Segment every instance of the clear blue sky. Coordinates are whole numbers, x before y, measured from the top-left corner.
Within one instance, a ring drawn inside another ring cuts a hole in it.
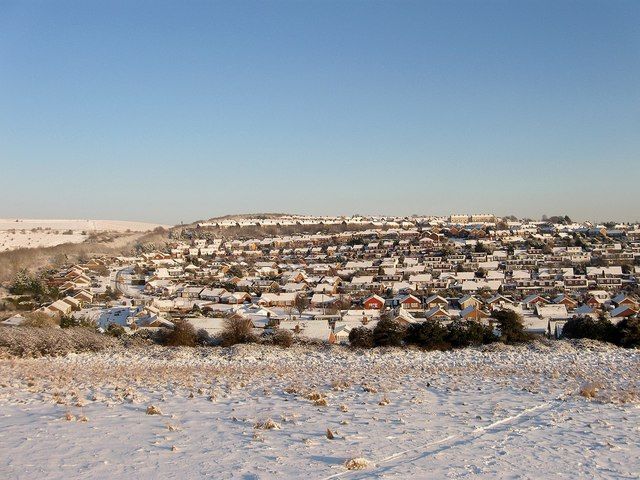
[[[324,1],[272,2],[6,1],[0,0],[0,217],[132,219],[177,223],[229,213],[268,211],[322,214],[378,213],[387,214],[433,214],[487,212],[525,216],[568,214],[575,218],[640,220],[640,1],[464,1],[420,2]]]

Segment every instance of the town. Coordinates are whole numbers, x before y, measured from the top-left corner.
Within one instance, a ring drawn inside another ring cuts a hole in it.
[[[564,324],[574,317],[607,318],[613,323],[639,315],[640,225],[576,223],[564,215],[535,221],[481,214],[440,217],[378,217],[357,215],[349,217],[282,215],[245,215],[181,225],[169,230],[164,245],[138,245],[134,254],[116,256],[100,255],[48,270],[41,276],[50,301],[38,304],[27,284],[33,279],[24,271],[15,278],[4,301],[13,313],[0,323],[8,327],[24,324],[35,313],[97,327],[104,333],[117,328],[125,333],[174,328],[175,323],[184,320],[213,339],[220,335],[227,319],[247,319],[257,334],[287,329],[296,338],[348,345],[350,332],[359,326],[373,329],[382,316],[393,318],[403,325],[434,321],[445,325],[455,321],[473,321],[493,326],[492,311],[509,309],[519,314],[528,332],[552,338],[561,338]]]

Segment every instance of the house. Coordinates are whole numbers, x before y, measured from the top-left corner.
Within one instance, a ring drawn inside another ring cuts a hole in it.
[[[407,325],[412,324],[417,322],[416,318],[412,316],[409,312],[401,308],[396,316],[394,316],[393,320],[401,324],[406,326]]]
[[[67,296],[62,299],[62,300],[71,306],[72,310],[76,310],[76,311],[81,309],[81,301],[73,297]]]
[[[533,309],[536,305],[541,304],[546,304],[551,303],[547,299],[537,294],[531,294],[524,298],[522,302],[524,307],[528,309]]]
[[[464,296],[459,299],[458,298],[458,303],[463,310],[470,306],[474,306],[480,308],[478,307],[482,306],[482,302],[473,296],[469,295],[464,295]]]
[[[442,305],[437,305],[429,309],[425,314],[425,318],[428,320],[436,320],[445,321],[451,319],[451,315],[444,309]]]
[[[616,306],[627,306],[634,310],[638,311],[640,308],[640,303],[633,298],[625,294],[621,293],[613,298],[612,301]]]
[[[320,340],[328,342],[333,332],[328,323],[329,322],[312,320],[308,321],[292,320],[283,320],[280,322],[279,329],[288,330],[296,335],[307,338]]]
[[[421,309],[421,300],[413,295],[407,295],[399,298],[399,304],[403,309],[408,310],[417,310]]]
[[[489,317],[489,314],[481,310],[478,305],[474,304],[470,304],[470,305],[463,309],[460,313],[460,318],[464,320],[480,321]]]
[[[204,289],[203,287],[199,286],[187,286],[182,289],[181,296],[183,298],[187,298],[192,299],[199,298],[201,293]]]
[[[68,315],[72,312],[72,308],[71,304],[66,302],[62,300],[57,300],[48,306],[42,309],[45,313],[52,315]]]
[[[26,320],[26,318],[20,314],[16,314],[0,322],[0,324],[8,326],[18,326],[23,324]]]
[[[260,305],[267,306],[292,307],[298,294],[295,292],[289,292],[287,293],[263,293],[258,302]]]
[[[611,318],[614,323],[624,318],[634,316],[638,314],[638,311],[633,309],[626,305],[621,305],[612,310],[610,313]]]
[[[381,297],[377,295],[373,295],[365,299],[363,303],[364,309],[369,310],[379,310],[383,308],[385,304],[385,300]]]
[[[514,306],[514,301],[500,294],[497,294],[485,301],[487,306],[490,310],[501,309]]]
[[[223,288],[205,288],[200,292],[199,296],[201,299],[216,302],[220,302],[223,295],[228,294],[227,290]]]
[[[444,298],[438,295],[432,295],[426,299],[425,302],[425,306],[428,308],[432,308],[440,306],[446,308],[448,305],[448,301]]]
[[[227,303],[231,304],[235,304],[250,303],[252,299],[250,294],[246,292],[227,292],[221,296],[221,300]]]
[[[566,306],[563,304],[545,304],[539,303],[535,305],[535,313],[539,318],[552,319],[565,319],[569,317]]]
[[[93,294],[85,290],[79,290],[73,297],[80,301],[82,306],[85,303],[91,303],[93,300]]]
[[[353,325],[342,322],[336,322],[334,328],[333,332],[335,336],[336,343],[349,343],[349,335],[352,329],[355,328]]]
[[[313,307],[325,307],[329,306],[337,301],[338,297],[329,294],[321,293],[314,293],[310,301],[310,305]]]
[[[578,307],[578,303],[576,300],[569,296],[565,294],[561,294],[554,298],[552,302],[555,304],[562,304],[566,306],[568,310],[572,310]]]

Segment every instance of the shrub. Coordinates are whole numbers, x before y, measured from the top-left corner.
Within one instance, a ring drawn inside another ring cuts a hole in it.
[[[106,334],[118,338],[120,338],[126,334],[124,327],[114,323],[113,323],[109,325],[108,326],[106,330]]]
[[[603,318],[594,319],[588,316],[576,316],[567,321],[562,330],[562,337],[577,339],[583,338],[615,343],[615,340],[617,336],[616,327],[612,324],[610,320]]]
[[[199,345],[205,346],[213,344],[213,340],[210,335],[208,331],[202,328],[197,330],[196,335],[196,343]]]
[[[60,321],[59,317],[49,315],[43,312],[32,312],[25,315],[25,320],[22,324],[22,326],[27,327],[48,328],[58,326]]]
[[[284,348],[289,348],[293,343],[293,334],[288,330],[282,330],[278,329],[280,330],[276,330],[272,336],[272,341],[274,344]]]
[[[356,327],[351,330],[349,334],[349,341],[351,346],[357,348],[371,348],[374,346],[374,342],[373,331],[365,327]]]
[[[114,339],[85,328],[70,328],[66,329],[19,327],[0,327],[0,352],[5,352],[13,355],[26,357],[48,355],[55,356],[88,351],[98,351],[115,347],[119,344]]]
[[[85,317],[77,318],[71,316],[63,315],[60,319],[60,327],[63,328],[79,327],[90,328],[95,328],[95,323],[89,319]]]
[[[453,348],[462,348],[470,346],[475,346],[495,342],[496,338],[491,327],[475,321],[463,321],[459,320],[451,323],[448,327],[447,340]]]
[[[401,346],[404,338],[406,329],[398,322],[389,318],[382,318],[375,327],[373,331],[373,341],[376,346]]]
[[[251,343],[256,342],[257,338],[253,331],[253,326],[251,321],[247,319],[235,319],[229,318],[224,320],[224,328],[221,336],[222,346],[229,346],[241,343]]]
[[[188,321],[177,321],[174,326],[173,330],[168,332],[165,337],[165,345],[170,346],[183,346],[192,347],[196,346],[197,340],[197,335],[193,326]]]
[[[616,325],[617,341],[618,345],[628,348],[640,347],[640,319],[636,318],[625,318]]]
[[[446,350],[452,348],[447,339],[448,329],[438,321],[428,320],[424,322],[412,324],[407,328],[405,339],[406,343],[416,345],[428,350]]]
[[[497,320],[498,327],[501,333],[500,336],[500,340],[509,344],[526,342],[531,340],[533,336],[525,330],[521,316],[512,310],[497,310],[492,312],[491,317]]]

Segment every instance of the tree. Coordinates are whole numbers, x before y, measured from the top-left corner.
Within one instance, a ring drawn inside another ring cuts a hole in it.
[[[493,342],[496,340],[491,327],[475,321],[467,321],[459,320],[451,323],[448,327],[447,341],[455,348],[462,348],[470,346],[475,346]]]
[[[491,313],[491,317],[497,320],[498,327],[500,331],[500,340],[508,344],[526,342],[532,339],[532,335],[525,330],[521,316],[512,310],[504,309],[506,310],[495,310]]]
[[[221,338],[223,346],[229,346],[241,343],[252,343],[257,340],[255,335],[253,332],[253,325],[250,320],[242,318],[228,318],[224,320],[224,326]]]
[[[376,325],[373,331],[373,338],[375,346],[401,346],[404,338],[406,329],[398,322],[387,316],[383,316]]]
[[[607,319],[602,317],[597,319],[587,316],[575,316],[566,322],[562,330],[562,336],[566,338],[572,338],[576,339],[583,338],[609,342],[614,342],[616,337],[616,327]]]
[[[432,320],[428,320],[424,322],[411,324],[407,328],[405,339],[406,343],[416,345],[428,350],[446,350],[452,347],[447,340],[447,336],[448,332],[446,327],[437,321]]]
[[[303,294],[300,293],[299,292],[295,298],[294,303],[295,308],[298,312],[299,316],[302,316],[303,312],[307,309],[310,303],[310,302],[307,296]]]
[[[619,322],[616,326],[617,334],[617,342],[620,346],[628,348],[640,347],[640,319],[627,317]]]
[[[173,330],[168,333],[165,338],[165,344],[168,346],[187,346],[192,347],[196,346],[198,338],[195,330],[191,323],[184,321],[176,321]]]
[[[355,348],[371,348],[374,346],[374,342],[373,331],[368,328],[364,327],[356,327],[351,330],[349,334],[349,341],[351,346]]]
[[[229,276],[237,277],[242,278],[244,274],[242,268],[238,265],[232,265],[228,270],[227,272]]]

